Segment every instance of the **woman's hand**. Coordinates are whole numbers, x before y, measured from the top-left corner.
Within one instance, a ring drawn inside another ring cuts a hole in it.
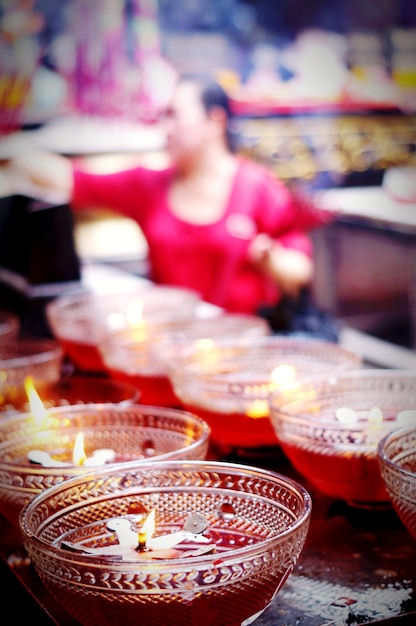
[[[0,168],[0,197],[17,194],[25,195],[58,204],[70,202],[72,190],[72,166],[70,160],[60,155],[38,151],[34,152],[30,151],[28,153],[14,157]]]
[[[412,166],[403,166],[401,167],[393,167],[386,170],[383,177],[382,186],[383,191],[394,200],[401,202],[416,203],[416,167]]]
[[[305,254],[298,250],[285,247],[266,234],[262,233],[256,236],[251,242],[248,250],[248,254],[251,261],[258,269],[266,274],[274,280],[283,294],[293,297],[297,296],[301,288],[308,284],[312,278],[313,268],[312,260]]]

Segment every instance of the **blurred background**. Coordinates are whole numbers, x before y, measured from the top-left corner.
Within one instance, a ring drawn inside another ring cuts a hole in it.
[[[373,2],[330,0],[61,0],[0,0],[0,160],[21,149],[21,135],[40,146],[79,159],[96,171],[110,171],[140,162],[160,167],[164,162],[164,138],[157,125],[177,72],[210,71],[220,80],[232,98],[239,152],[269,166],[274,173],[288,183],[304,186],[306,190],[379,188],[389,167],[416,165],[416,4],[411,0],[380,0]],[[357,329],[408,348],[416,346],[416,276],[415,215],[391,205],[384,207],[359,194],[343,218],[315,233],[317,253],[314,292],[318,304]],[[146,274],[146,244],[136,224],[112,215],[106,208],[74,218],[74,253],[84,265],[96,261],[135,273]],[[0,223],[0,267],[10,284],[10,271],[28,276],[28,266],[16,261],[30,247],[26,237],[19,251],[15,241],[12,261],[4,252],[9,241],[7,210],[3,208]],[[49,283],[48,298],[57,280],[54,275],[29,277],[29,287]],[[74,261],[72,272],[63,273],[65,281],[80,278]],[[71,217],[54,229],[71,229]]]
[[[64,106],[71,106],[83,112],[151,117],[169,90],[169,65],[178,71],[212,71],[219,75],[232,93],[243,100],[255,98],[275,99],[280,103],[302,98],[336,101],[347,99],[414,107],[415,94],[416,6],[411,0],[381,0],[376,3],[333,0],[223,0],[214,3],[206,0],[69,0],[0,0],[1,32],[2,113],[24,104],[26,121],[33,121]]]

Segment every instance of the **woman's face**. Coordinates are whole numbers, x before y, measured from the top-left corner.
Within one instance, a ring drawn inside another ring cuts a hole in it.
[[[168,108],[165,121],[166,127],[167,149],[174,162],[179,163],[195,158],[203,149],[212,134],[212,120],[205,110],[200,98],[199,86],[195,83],[189,82],[178,83],[174,91],[170,104]]]

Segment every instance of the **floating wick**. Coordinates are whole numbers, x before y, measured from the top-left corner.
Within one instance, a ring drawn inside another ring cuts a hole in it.
[[[143,552],[146,551],[146,532],[139,532],[138,535],[138,544],[135,550],[139,552]]]

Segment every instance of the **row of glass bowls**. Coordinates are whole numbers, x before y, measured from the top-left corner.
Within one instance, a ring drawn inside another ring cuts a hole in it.
[[[205,461],[210,430],[206,422],[186,410],[136,403],[143,390],[122,381],[88,375],[84,371],[65,380],[58,378],[63,356],[76,356],[77,340],[63,341],[37,344],[42,357],[35,355],[35,342],[27,343],[9,344],[2,363],[6,388],[11,383],[22,392],[24,379],[30,374],[47,408],[40,425],[34,422],[32,413],[22,412],[27,406],[22,394],[9,394],[7,409],[20,402],[20,410],[5,412],[0,427],[0,505],[2,513],[14,524],[19,523],[24,543],[33,565],[48,589],[70,614],[82,624],[136,624],[139,611],[141,624],[190,624],[201,620],[213,626],[250,622],[266,608],[291,571],[303,547],[309,525],[311,502],[308,492],[297,483],[273,472],[227,463]],[[64,548],[64,544],[87,546],[89,551],[107,544],[114,549],[114,534],[107,526],[107,521],[119,517],[138,530],[151,509],[155,509],[158,533],[170,533],[180,530],[189,515],[203,516],[207,523],[204,539],[212,544],[210,551],[197,555],[165,559],[146,559],[133,549],[119,562],[107,557]],[[116,452],[109,465],[98,467],[69,463],[74,440],[81,429],[84,436],[86,460],[92,460],[98,450]],[[266,327],[259,319],[225,320],[229,334],[235,333],[235,324],[249,334]],[[98,325],[86,328],[87,350],[81,345],[80,355],[98,355],[97,343],[103,336],[101,331],[92,332]],[[49,363],[49,370],[42,370],[36,365],[45,358]],[[89,324],[69,322],[72,331]],[[126,319],[111,316],[122,328]],[[71,405],[77,397],[88,403]],[[56,406],[62,398],[71,406]],[[35,458],[40,464],[29,464],[28,458]]]
[[[141,405],[136,398],[101,404],[51,408],[42,427],[34,426],[26,413],[5,417],[0,427],[0,507],[12,523],[19,523],[27,550],[40,576],[53,594],[77,620],[84,624],[134,623],[138,605],[145,623],[192,623],[204,616],[210,624],[234,624],[253,619],[261,613],[289,574],[304,545],[310,516],[310,496],[304,487],[288,478],[257,468],[205,460],[209,435],[219,450],[281,447],[301,476],[326,494],[360,505],[385,505],[389,497],[409,531],[415,535],[415,427],[398,427],[414,419],[416,372],[363,369],[359,357],[334,344],[314,340],[271,337],[260,318],[220,315],[202,320],[193,313],[168,319],[134,326],[124,317],[107,335],[102,329],[91,343],[98,352],[103,345],[122,346],[121,364],[130,365],[123,382],[108,378],[90,377],[92,384],[130,384],[139,394]],[[156,504],[158,529],[169,533],[179,528],[188,514],[196,510],[210,520],[208,537],[217,543],[214,554],[138,564],[135,558],[120,562],[61,547],[61,535],[68,536],[70,545],[80,542],[89,549],[115,539],[103,526],[103,519],[130,515],[133,527],[139,527],[152,505]],[[116,462],[106,467],[40,467],[27,464],[28,454],[34,449],[52,454],[55,460],[67,462],[76,432],[83,429],[88,459],[96,449],[116,449]],[[146,343],[152,347],[150,360],[170,387],[171,397],[163,401],[180,408],[164,407],[160,385],[154,386],[156,405],[143,402],[143,392],[153,370],[137,379],[140,362],[148,363]],[[226,549],[231,540],[236,549]]]
[[[200,299],[195,293],[177,288],[152,286],[139,291],[109,296],[82,294],[55,299],[48,307],[48,315],[58,340],[39,347],[40,355],[31,355],[29,368],[22,367],[21,359],[6,355],[7,379],[4,383],[3,398],[11,388],[16,400],[18,384],[14,379],[30,370],[35,377],[41,365],[37,382],[45,399],[61,394],[64,383],[55,381],[67,345],[77,345],[80,354],[86,354],[91,347],[101,354],[111,385],[128,385],[126,398],[141,399],[139,403],[180,408],[197,415],[209,424],[211,447],[222,455],[233,450],[261,450],[281,446],[297,470],[328,495],[359,503],[387,501],[387,494],[382,484],[375,452],[376,443],[389,431],[400,425],[397,416],[407,410],[414,424],[414,377],[411,372],[363,370],[360,357],[338,345],[316,340],[272,337],[264,320],[255,316],[219,314],[206,318],[194,314]],[[110,388],[110,383],[96,378],[89,388],[89,402],[104,392],[99,386]],[[64,392],[68,394],[78,386],[80,395],[84,394],[82,377],[74,377]],[[68,403],[73,404],[77,395],[71,395]],[[367,481],[359,479],[365,473]]]
[[[194,314],[198,304],[191,294],[175,299],[180,290],[171,289],[166,292],[169,297],[169,307],[165,307],[165,317],[158,315],[155,323],[154,308],[135,325],[125,321],[120,328],[101,334],[96,345],[104,371],[113,379],[135,385],[141,392],[141,402],[181,407],[207,421],[211,430],[211,445],[221,456],[232,450],[258,450],[280,446],[299,473],[328,495],[358,504],[385,503],[389,498],[384,482],[388,477],[385,469],[381,476],[378,462],[377,443],[390,431],[399,426],[397,415],[416,409],[415,373],[363,370],[361,358],[338,345],[317,341],[272,337],[268,327],[261,318],[251,316],[219,315],[204,319]],[[74,299],[60,300],[50,305],[49,314],[58,334],[56,320],[74,307]],[[76,308],[82,311],[81,319],[92,309],[90,298],[76,299]],[[180,313],[176,307],[181,299],[184,303],[184,312]],[[100,300],[99,306],[109,307],[107,300]],[[131,304],[123,302],[124,310],[131,310]],[[311,374],[315,380],[306,382]]]
[[[205,462],[210,427],[201,419],[183,410],[139,404],[124,396],[119,403],[97,403],[49,408],[40,426],[35,423],[32,414],[19,412],[4,417],[0,425],[0,510],[12,524],[18,524],[32,564],[51,594],[78,622],[87,625],[136,624],[139,611],[141,624],[190,624],[204,616],[205,623],[215,625],[247,623],[264,611],[291,571],[302,550],[309,526],[312,502],[308,493],[300,484],[272,472],[228,463]],[[181,529],[185,520],[194,514],[207,520],[208,527],[203,538],[211,543],[211,550],[201,555],[186,556],[186,549],[173,558],[144,559],[131,546],[121,562],[113,559],[111,550],[119,547],[108,524],[115,518],[120,518],[138,531],[152,508],[156,511],[157,532],[169,535]],[[90,460],[97,449],[116,451],[116,458],[106,467],[60,465],[69,461],[74,439],[81,428],[86,439],[85,454]],[[115,381],[81,375],[78,380],[103,389]],[[54,391],[60,386],[63,394],[73,393],[72,378],[52,384]],[[35,451],[37,459],[52,458],[56,466],[32,465],[27,460]],[[91,399],[91,392],[77,386],[77,393]],[[109,555],[94,554],[94,550],[108,546]],[[50,401],[52,387],[49,383],[42,389]],[[118,382],[118,392],[128,385]],[[26,363],[25,372],[34,370]]]
[[[400,425],[397,415],[407,410],[414,425],[414,374],[408,372],[369,370],[363,369],[360,357],[338,345],[316,340],[270,336],[267,324],[260,317],[217,313],[206,318],[195,314],[200,301],[197,294],[179,288],[154,286],[115,295],[78,294],[56,299],[48,307],[48,316],[61,347],[42,347],[53,367],[47,377],[43,369],[39,375],[39,385],[52,381],[67,345],[76,346],[80,355],[93,349],[101,356],[101,374],[106,374],[108,382],[96,378],[89,388],[89,402],[104,392],[99,386],[128,385],[127,398],[141,399],[139,403],[180,408],[197,415],[209,424],[211,449],[222,456],[234,450],[258,452],[280,446],[298,471],[326,494],[358,503],[382,502],[388,499],[377,465],[375,450],[377,442],[389,431]],[[64,382],[41,388],[45,400],[60,395]],[[82,396],[82,377],[74,377],[67,386],[66,395],[79,385]],[[76,395],[71,395],[68,402],[74,405]],[[8,377],[13,380],[9,358]],[[359,479],[364,472],[367,477],[366,482]],[[36,374],[32,358],[31,371]]]

